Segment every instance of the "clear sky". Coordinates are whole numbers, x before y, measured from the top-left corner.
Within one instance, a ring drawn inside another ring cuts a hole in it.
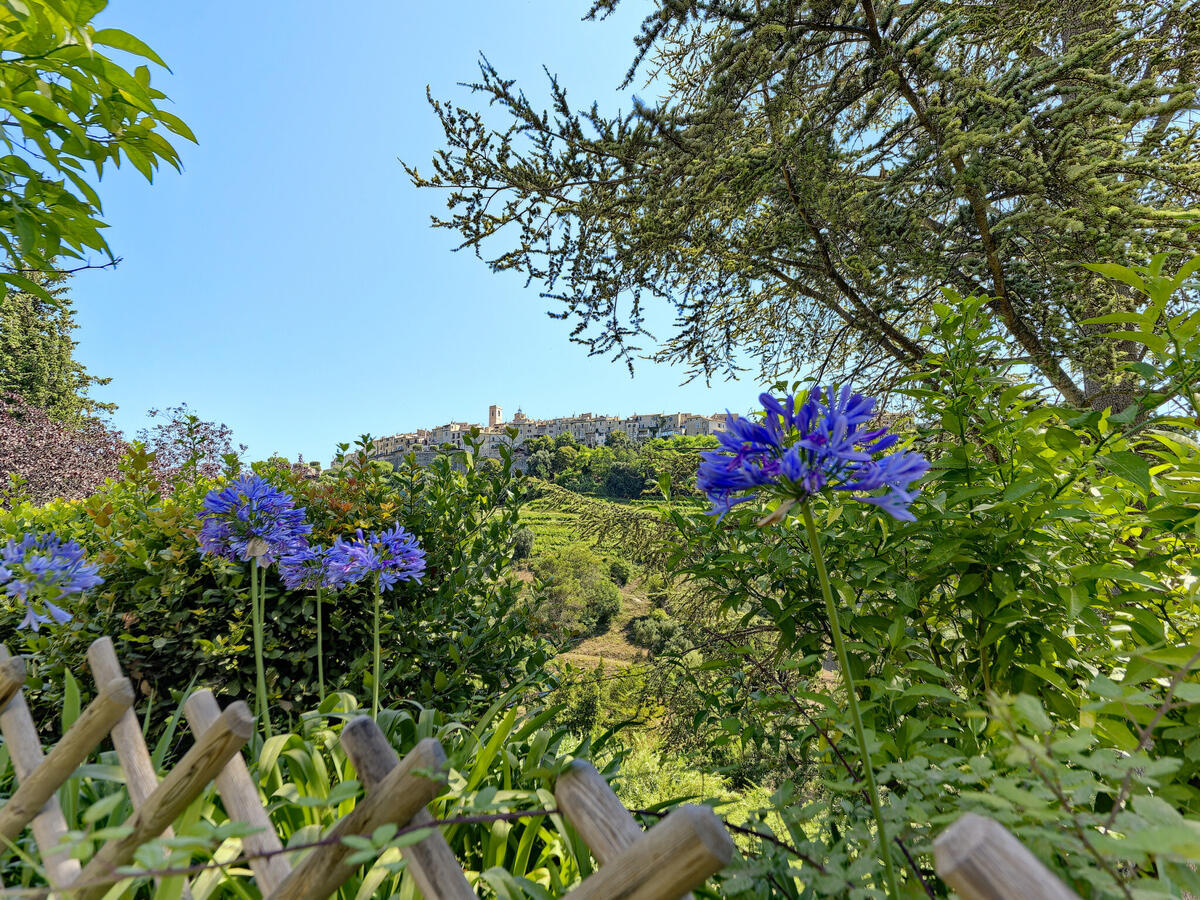
[[[366,432],[381,435],[457,421],[484,422],[491,402],[541,418],[587,411],[618,413],[748,409],[758,391],[751,382],[682,385],[684,370],[642,363],[632,380],[623,364],[596,357],[568,341],[569,323],[547,318],[548,302],[516,275],[494,275],[474,255],[451,253],[455,234],[429,228],[429,215],[443,207],[444,196],[410,186],[397,157],[427,168],[442,135],[424,97],[427,83],[438,96],[474,103],[458,82],[475,78],[480,51],[536,98],[546,97],[542,64],[561,77],[575,103],[629,108],[630,95],[616,91],[630,61],[643,6],[631,0],[604,23],[582,22],[589,0],[457,0],[447,3],[371,0],[353,3],[112,0],[98,23],[127,30],[150,44],[173,69],[152,76],[200,142],[181,142],[185,171],[163,170],[149,186],[131,168],[105,175],[100,191],[119,269],[80,273],[72,286],[80,323],[78,356],[93,374],[114,378],[96,397],[119,404],[114,424],[130,435],[145,424],[146,409],[186,402],[202,416],[228,423],[255,459],[275,451],[328,462],[336,443]]]

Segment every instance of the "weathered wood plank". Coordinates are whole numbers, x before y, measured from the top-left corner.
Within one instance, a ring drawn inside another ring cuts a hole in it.
[[[565,896],[574,900],[662,900],[677,897],[703,884],[707,878],[724,868],[732,858],[735,848],[730,836],[718,817],[707,807],[690,805],[679,807],[630,845],[615,855]]]
[[[215,783],[230,820],[244,822],[260,830],[243,838],[242,845],[247,854],[272,853],[283,848],[274,826],[261,803],[257,786],[251,777],[241,754],[236,753],[215,778]],[[193,693],[185,703],[184,711],[191,728],[195,734],[203,733],[215,723],[220,714],[219,706],[211,691],[203,689]],[[261,894],[265,896],[274,891],[290,873],[291,866],[282,854],[251,859],[249,863]]]
[[[184,811],[249,739],[253,729],[253,717],[245,703],[238,701],[227,707],[213,726],[200,735],[193,746],[125,823],[131,830],[126,836],[112,839],[101,848],[82,871],[75,883],[74,900],[99,900],[110,889],[114,869],[129,864],[139,846],[158,837],[169,824]]]
[[[1008,900],[1013,897],[1028,900],[1079,900],[1078,895],[1073,892],[1003,825],[990,818],[972,813],[965,813],[934,840],[935,867],[939,876],[965,900]]]
[[[353,810],[337,822],[324,836],[332,842],[313,849],[298,863],[285,881],[269,896],[268,900],[325,900],[355,871],[356,866],[347,865],[345,860],[353,851],[339,840],[348,835],[369,835],[381,825],[392,823],[403,826],[433,799],[441,789],[441,782],[416,772],[440,772],[445,762],[444,752],[437,740],[425,739],[418,743]]]
[[[476,900],[476,896],[461,867],[441,832],[436,830],[422,841],[404,848],[401,852],[425,900]],[[375,791],[400,762],[399,757],[373,719],[363,716],[350,721],[343,729],[341,741],[367,792]],[[410,825],[422,825],[434,821],[426,809],[422,809],[410,819]]]

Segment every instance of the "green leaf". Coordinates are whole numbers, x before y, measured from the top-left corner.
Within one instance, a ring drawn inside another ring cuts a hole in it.
[[[1130,312],[1122,312],[1084,319],[1081,324],[1142,324],[1146,321],[1146,317],[1143,313]]]
[[[1110,472],[1120,478],[1137,486],[1144,492],[1148,493],[1151,487],[1149,463],[1138,454],[1131,451],[1118,451],[1100,457],[1098,461]]]
[[[62,711],[62,727],[65,734],[79,717],[81,709],[81,698],[78,684],[72,673],[68,669],[64,674],[64,691]]]
[[[1132,269],[1121,265],[1109,263],[1095,263],[1093,264],[1084,264],[1084,268],[1088,269],[1109,278],[1121,281],[1144,293],[1148,293],[1147,287],[1141,276]]]
[[[158,54],[142,41],[134,36],[120,29],[106,28],[94,32],[92,36],[93,43],[99,44],[121,50],[150,60],[170,71],[166,63],[160,58]]]
[[[120,807],[126,801],[126,795],[119,791],[113,793],[90,805],[82,814],[82,819],[84,823],[91,825],[106,817]]]
[[[56,307],[60,306],[60,302],[42,286],[23,276],[9,272],[0,272],[0,280],[22,291],[30,294]]]
[[[1052,723],[1037,698],[1027,694],[1021,694],[1016,697],[1013,702],[1017,711],[1036,731],[1047,732],[1051,730]]]
[[[1110,338],[1120,340],[1126,340],[1144,345],[1157,354],[1165,354],[1167,347],[1167,342],[1165,336],[1148,332],[1132,331],[1117,331],[1106,334]]]
[[[953,702],[957,702],[961,699],[946,688],[939,685],[931,684],[918,684],[909,687],[902,692],[901,697],[928,697],[946,700]]]
[[[1046,430],[1045,437],[1046,445],[1053,449],[1063,451],[1072,451],[1079,448],[1081,441],[1077,434],[1069,429],[1053,426]]]
[[[1102,564],[1098,565],[1079,566],[1072,569],[1073,577],[1080,580],[1103,579],[1131,582],[1151,588],[1161,588],[1159,582],[1139,572],[1114,564]]]

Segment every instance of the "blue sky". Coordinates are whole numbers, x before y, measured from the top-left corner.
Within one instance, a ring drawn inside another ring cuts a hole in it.
[[[568,340],[569,324],[546,317],[547,302],[515,275],[494,275],[475,256],[450,253],[455,234],[428,227],[429,216],[443,207],[443,195],[411,188],[397,157],[426,168],[442,134],[424,98],[427,83],[437,96],[473,103],[457,82],[474,79],[480,51],[537,97],[546,96],[541,64],[559,75],[576,103],[629,108],[629,92],[618,93],[644,7],[632,0],[607,22],[581,22],[589,0],[510,0],[479,2],[254,3],[113,0],[97,24],[125,29],[149,43],[173,69],[153,78],[198,137],[197,147],[182,142],[183,174],[165,169],[149,186],[131,168],[106,174],[100,186],[111,247],[124,260],[116,271],[82,272],[72,287],[80,322],[78,355],[93,374],[114,378],[97,396],[120,405],[114,423],[130,435],[145,424],[146,409],[186,402],[202,416],[227,422],[255,458],[275,451],[328,462],[335,444],[364,433],[387,434],[454,420],[485,421],[490,402],[533,415],[746,409],[758,391],[751,382],[680,385],[684,370],[642,363],[632,380],[623,364],[591,356]]]

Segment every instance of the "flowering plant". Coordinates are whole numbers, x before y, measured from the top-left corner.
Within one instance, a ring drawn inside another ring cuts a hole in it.
[[[765,392],[759,396],[764,409],[762,422],[730,415],[726,431],[716,434],[722,449],[704,452],[696,483],[712,502],[712,513],[723,516],[736,504],[755,499],[761,489],[769,488],[784,500],[773,516],[776,522],[797,502],[802,502],[830,488],[846,492],[854,500],[880,507],[898,520],[913,521],[909,507],[917,494],[908,487],[928,470],[929,464],[922,455],[909,451],[887,453],[899,439],[885,428],[863,429],[873,416],[875,401],[843,387],[839,393],[832,388],[814,388],[798,409],[793,394],[779,399]]]
[[[425,572],[425,555],[416,538],[397,522],[391,529],[364,535],[360,528],[349,542],[338,538],[330,549],[331,568],[338,570],[347,583],[355,583],[369,577],[373,581],[374,615],[373,714],[377,715],[379,708],[379,685],[381,677],[380,618],[381,591],[391,590],[401,581],[420,581]]]
[[[211,490],[205,498],[199,517],[203,520],[199,540],[202,553],[236,561],[250,560],[250,594],[256,668],[256,713],[261,717],[267,736],[271,733],[263,655],[263,630],[264,614],[260,581],[272,564],[303,549],[312,530],[305,518],[305,508],[296,506],[291,495],[276,489],[258,474],[244,474],[223,488]]]
[[[344,564],[339,564],[341,557],[335,554],[332,547],[305,545],[296,545],[289,554],[280,560],[280,574],[286,586],[291,590],[308,590],[316,592],[316,646],[319,696],[322,702],[325,696],[324,681],[322,604],[326,590],[338,590],[352,582]]]
[[[890,846],[855,687],[831,585],[811,508],[811,499],[829,489],[845,492],[851,499],[878,507],[900,521],[915,521],[909,508],[918,493],[909,486],[927,472],[930,464],[921,454],[910,451],[890,452],[899,439],[885,428],[863,429],[874,415],[875,400],[853,392],[848,386],[839,390],[814,388],[798,408],[793,394],[779,399],[767,393],[761,394],[762,422],[730,415],[726,431],[717,434],[722,449],[703,453],[696,481],[712,503],[710,514],[722,517],[737,504],[755,499],[761,489],[767,489],[782,502],[759,522],[760,526],[782,522],[798,504],[808,533],[809,547],[824,599],[862,763],[868,795],[876,822],[878,845],[890,897],[898,896]]]
[[[416,538],[397,522],[391,529],[364,535],[361,529],[357,530],[354,538],[348,541],[338,538],[331,549],[331,568],[339,572],[340,577],[355,584],[367,577],[376,576],[382,591],[391,591],[399,581],[421,580],[425,569],[425,555]]]
[[[204,501],[200,517],[203,521],[199,538],[202,553],[236,561],[254,559],[267,568],[305,542],[312,527],[306,523],[304,507],[296,508],[292,496],[276,489],[256,473],[240,476],[223,489],[210,491]]]
[[[297,544],[279,561],[279,570],[281,578],[288,590],[303,590],[318,591],[324,589],[338,589],[350,583],[345,568],[337,564],[337,559],[332,552],[333,548],[317,545]]]
[[[24,601],[26,613],[18,627],[29,627],[37,633],[41,625],[53,621],[63,624],[71,619],[71,614],[57,605],[64,598],[104,583],[98,573],[98,566],[86,561],[82,547],[73,540],[62,541],[54,531],[43,535],[26,534],[19,542],[10,538],[0,555],[0,582],[8,596]],[[39,613],[35,607],[39,602],[46,614]]]

